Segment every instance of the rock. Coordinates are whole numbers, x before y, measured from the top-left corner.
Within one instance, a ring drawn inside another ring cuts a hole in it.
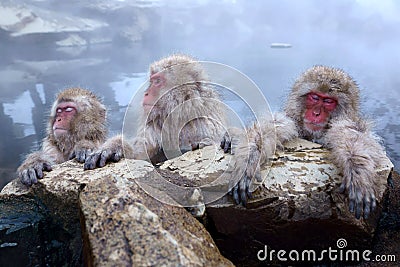
[[[0,265],[83,265],[83,257],[87,266],[173,265],[177,266],[232,265],[224,256],[238,265],[249,266],[266,264],[256,259],[260,252],[275,250],[314,250],[318,253],[325,249],[347,249],[363,251],[371,249],[387,190],[387,180],[393,167],[390,161],[377,170],[378,206],[368,219],[357,220],[348,210],[347,197],[337,191],[342,177],[336,167],[328,161],[329,152],[315,144],[300,139],[286,145],[286,150],[276,155],[272,162],[272,167],[262,166],[262,174],[265,179],[254,192],[247,208],[233,204],[232,198],[226,194],[232,174],[229,168],[231,157],[216,146],[193,151],[154,167],[145,161],[126,160],[92,171],[83,171],[81,164],[70,161],[57,166],[33,187],[28,189],[17,181],[10,182],[0,194]],[[209,232],[182,207],[187,206],[208,228]]]
[[[199,184],[197,180],[216,181],[228,173],[227,168],[231,157],[211,147],[206,148],[201,152],[192,152],[183,156],[164,163],[159,169],[167,169],[180,176],[177,180],[185,180],[199,187],[204,195],[206,210],[207,226],[215,240],[222,253],[236,264],[243,265],[260,264],[257,260],[257,251],[264,249],[265,245],[273,249],[315,249],[319,251],[331,247],[336,248],[338,239],[346,239],[349,248],[365,249],[370,248],[382,210],[388,178],[393,166],[388,158],[386,165],[377,170],[378,174],[377,208],[367,220],[363,219],[357,220],[348,210],[347,195],[337,192],[342,178],[337,168],[328,161],[329,152],[317,144],[298,139],[286,145],[285,151],[277,154],[273,160],[272,167],[262,166],[262,177],[266,177],[253,194],[253,198],[248,203],[247,208],[233,204],[231,196],[224,196],[215,201],[208,195],[214,186]],[[203,166],[194,167],[193,162],[196,153],[202,153]],[[226,188],[226,178],[224,183],[220,184],[220,188]],[[194,168],[200,169],[200,173],[194,172]]]
[[[216,246],[211,237],[200,223],[196,220],[183,208],[162,203],[145,193],[133,180],[152,176],[153,167],[147,163],[143,166],[144,161],[127,161],[129,169],[135,172],[133,179],[129,179],[130,172],[126,170],[126,175],[117,176],[113,173],[88,185],[81,194],[80,199],[81,212],[84,219],[84,241],[90,248],[85,250],[92,254],[86,258],[94,260],[88,265],[113,266],[208,266],[232,266],[230,262],[220,255]],[[120,163],[116,168],[122,168]],[[163,195],[162,191],[157,194]],[[164,198],[169,198],[166,194]]]
[[[83,171],[82,164],[71,161],[58,165],[36,185],[29,189],[15,180],[7,185],[0,194],[0,205],[2,212],[0,216],[0,266],[16,265],[20,266],[33,265],[48,265],[52,266],[69,265],[76,266],[83,265],[82,254],[83,252],[85,265],[99,266],[156,265],[191,266],[232,266],[232,264],[220,254],[213,240],[202,224],[195,219],[182,207],[164,204],[149,196],[135,182],[134,180],[153,175],[154,169],[149,163],[142,161],[124,160],[115,164],[111,164],[104,168],[91,171]],[[160,191],[159,198],[169,197]]]
[[[108,24],[101,22],[85,18],[81,18],[70,15],[67,16],[59,12],[54,12],[34,6],[26,5],[0,4],[0,28],[11,33],[11,36],[19,36],[31,34],[46,33],[78,32],[85,31],[83,32],[91,31],[108,26]]]

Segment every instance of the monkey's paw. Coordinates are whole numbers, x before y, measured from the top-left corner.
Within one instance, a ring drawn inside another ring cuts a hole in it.
[[[238,183],[231,189],[230,193],[233,197],[237,205],[241,203],[245,206],[247,205],[247,200],[252,198],[251,188],[252,182],[254,179],[260,182],[262,181],[261,177],[260,164],[259,162],[260,158],[260,151],[256,145],[252,144],[246,144],[246,148],[242,145],[239,146],[236,153],[232,158],[233,162],[233,171],[234,177],[234,181],[239,175],[243,175],[242,176]]]
[[[21,182],[26,185],[30,186],[37,183],[38,179],[42,179],[44,175],[42,171],[51,171],[52,169],[51,164],[47,162],[43,161],[40,161],[22,166],[18,169],[18,176]]]
[[[236,204],[242,204],[246,207],[248,199],[252,199],[252,192],[250,191],[253,179],[258,180],[256,181],[261,182],[261,175],[260,168],[258,163],[252,166],[249,162],[249,164],[245,172],[244,171],[244,175],[239,181],[231,190],[229,194],[233,196],[234,199]],[[242,171],[239,172],[242,173]]]
[[[103,167],[105,166],[107,162],[118,162],[123,157],[123,153],[122,148],[119,147],[114,149],[110,148],[106,148],[101,150],[99,150],[91,154],[87,157],[86,158],[84,165],[84,170],[91,170],[96,168],[97,167]]]
[[[371,184],[365,182],[366,180],[361,177],[355,177],[355,175],[351,175],[350,177],[345,177],[339,189],[342,194],[347,191],[349,199],[349,211],[355,214],[356,219],[360,219],[362,212],[364,218],[367,219],[370,214],[376,207],[376,199],[373,188]]]
[[[82,148],[78,149],[74,149],[72,153],[70,154],[69,159],[70,160],[74,158],[80,163],[84,163],[85,161],[93,151],[91,148]]]
[[[224,151],[224,153],[227,153],[234,154],[236,148],[240,142],[245,142],[243,141],[246,136],[246,132],[244,130],[237,128],[232,127],[227,130],[221,140],[220,146]]]

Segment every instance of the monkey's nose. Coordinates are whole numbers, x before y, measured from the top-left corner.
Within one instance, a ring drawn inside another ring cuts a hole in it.
[[[321,113],[321,108],[318,104],[318,106],[315,106],[313,109],[313,113],[315,116],[319,116]]]

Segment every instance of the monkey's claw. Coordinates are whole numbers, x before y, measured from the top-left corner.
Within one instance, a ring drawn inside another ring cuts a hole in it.
[[[226,153],[231,152],[232,154],[231,145],[232,147],[232,141],[230,137],[228,132],[225,132],[225,133],[221,141],[220,146],[224,151],[224,153]]]
[[[86,158],[88,158],[91,153],[92,153],[92,149],[79,149],[81,150],[77,150],[73,151],[69,157],[69,159],[71,159],[75,158],[78,162],[83,163],[85,162]]]
[[[103,149],[105,150],[98,151],[91,154],[86,158],[84,166],[84,170],[91,170],[97,168],[95,167],[100,167],[100,168],[105,166],[107,162],[116,162],[120,161],[123,156],[121,151],[118,149],[114,151],[110,149]]]
[[[97,152],[90,154],[85,160],[84,166],[84,170],[90,170],[95,169],[99,160],[101,153]]]
[[[246,175],[231,189],[232,190],[228,193],[233,196],[234,200],[237,205],[241,204],[246,207],[248,199],[252,198],[252,192],[251,194],[250,189],[251,179]]]
[[[347,189],[349,200],[349,211],[355,215],[356,219],[360,219],[362,214],[365,220],[369,217],[370,213],[374,211],[376,207],[376,199],[375,195],[371,189],[366,187],[363,187],[359,185],[356,186],[353,182],[350,182],[347,188],[344,180],[340,187],[339,192],[344,193]]]
[[[21,171],[18,176],[19,176],[21,182],[26,185],[30,186],[37,183],[38,179],[42,179],[44,176],[43,171],[51,171],[52,169],[50,164],[46,162],[42,162],[44,163],[38,163],[31,167],[29,167]]]

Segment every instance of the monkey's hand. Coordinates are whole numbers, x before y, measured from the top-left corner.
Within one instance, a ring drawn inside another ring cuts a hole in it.
[[[41,158],[39,153],[35,153],[30,155],[24,163],[18,168],[17,173],[18,177],[22,183],[28,186],[30,186],[37,183],[38,179],[42,179],[44,175],[42,171],[51,171],[52,169],[51,164],[47,161]]]
[[[225,153],[235,154],[235,149],[238,145],[246,136],[246,132],[242,129],[231,127],[225,133],[221,140],[220,147],[224,150],[224,154]]]
[[[367,173],[362,169],[356,169],[352,168],[347,175],[345,175],[342,183],[339,189],[341,193],[347,192],[349,199],[349,212],[354,213],[356,218],[359,219],[362,213],[364,218],[367,219],[370,213],[375,209],[376,205],[376,199],[375,194],[373,188],[372,178],[370,177],[372,172]]]
[[[92,143],[94,142],[83,140],[85,141],[78,142],[73,149],[69,157],[69,159],[71,159],[75,158],[78,162],[82,163],[86,162],[85,161],[89,156],[96,148],[96,144]]]
[[[247,205],[247,200],[252,198],[252,194],[250,190],[252,183],[253,179],[256,179],[257,183],[262,181],[259,162],[260,156],[260,151],[254,147],[250,147],[250,152],[249,159],[247,165],[242,156],[238,155],[234,155],[234,175],[243,175],[239,181],[231,190],[228,194],[232,195],[237,205],[241,203],[245,206]]]
[[[84,165],[84,170],[91,170],[97,167],[104,167],[107,162],[116,162],[120,161],[120,159],[124,157],[122,142],[120,138],[116,137],[109,140],[98,150],[87,156]]]
[[[234,199],[237,205],[241,203],[245,206],[247,205],[247,200],[253,196],[250,190],[253,178],[260,182],[262,181],[259,162],[261,156],[261,152],[256,142],[250,142],[248,141],[246,132],[237,128],[230,128],[225,134],[221,142],[221,148],[223,148],[225,153],[229,152],[233,154],[232,163],[233,169],[232,176],[234,181],[240,180],[232,187],[229,193]]]

